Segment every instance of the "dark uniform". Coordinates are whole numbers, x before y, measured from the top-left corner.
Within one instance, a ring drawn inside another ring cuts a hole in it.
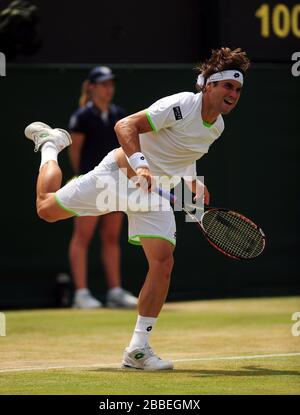
[[[114,128],[116,122],[126,116],[125,110],[114,104],[110,104],[109,110],[107,114],[103,114],[99,108],[95,106],[93,102],[90,101],[82,108],[76,110],[71,117],[69,125],[70,132],[85,134],[85,139],[81,151],[80,159],[79,174],[84,174],[88,172],[98,165],[103,158],[112,150],[120,146]]]

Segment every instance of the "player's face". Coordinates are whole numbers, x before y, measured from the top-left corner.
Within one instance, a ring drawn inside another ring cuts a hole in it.
[[[226,80],[224,81],[219,81],[216,86],[212,83],[207,86],[207,90],[210,95],[210,100],[211,104],[215,107],[216,111],[222,114],[228,114],[237,104],[241,93],[242,87],[240,83],[236,81],[232,80]]]
[[[108,103],[112,101],[114,95],[115,89],[115,85],[114,80],[109,80],[93,85],[93,95],[98,97],[99,99],[104,101]]]

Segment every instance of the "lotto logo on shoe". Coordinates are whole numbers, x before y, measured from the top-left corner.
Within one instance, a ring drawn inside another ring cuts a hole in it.
[[[149,326],[145,329],[149,332],[152,330],[152,326]]]
[[[136,360],[138,360],[144,357],[144,353],[140,353],[142,352],[138,353],[134,356]]]

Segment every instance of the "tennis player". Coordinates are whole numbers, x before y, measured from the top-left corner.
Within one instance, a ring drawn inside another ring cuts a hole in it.
[[[115,130],[121,147],[110,152],[94,170],[68,183],[61,188],[62,174],[57,161],[57,154],[72,143],[68,131],[57,128],[52,128],[42,122],[34,122],[25,128],[25,136],[35,142],[35,151],[41,150],[41,162],[37,185],[37,212],[39,217],[49,222],[54,222],[76,216],[97,216],[117,209],[101,205],[102,181],[109,176],[115,183],[125,178],[131,191],[140,192],[141,198],[155,192],[155,177],[189,177],[189,184],[196,198],[205,195],[205,203],[209,202],[209,195],[202,183],[197,180],[196,161],[206,154],[211,146],[220,136],[224,128],[222,114],[228,114],[238,103],[243,86],[244,76],[250,64],[245,52],[240,49],[221,48],[212,52],[212,56],[198,67],[197,93],[183,92],[160,99],[147,109],[124,118],[116,123]],[[126,211],[129,225],[129,242],[142,245],[149,265],[149,269],[143,286],[139,295],[137,322],[129,345],[124,351],[122,367],[147,370],[173,369],[172,361],[160,359],[149,346],[149,339],[163,305],[167,296],[173,264],[173,252],[176,241],[176,230],[173,209],[158,209],[138,210],[128,207]],[[132,179],[139,188],[132,189]]]

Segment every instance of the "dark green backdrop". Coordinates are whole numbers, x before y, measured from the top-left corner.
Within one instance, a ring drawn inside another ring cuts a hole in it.
[[[258,222],[268,236],[268,245],[265,254],[253,262],[236,262],[224,257],[211,248],[193,224],[185,224],[181,213],[177,214],[178,244],[175,253],[175,265],[169,299],[300,294],[298,260],[300,220],[299,173],[300,140],[298,128],[300,79],[292,76],[289,65],[254,65],[249,72],[239,105],[225,120],[226,127],[222,136],[198,165],[198,173],[204,176],[212,197],[211,204],[232,207]],[[2,224],[0,276],[0,308],[50,306],[55,305],[56,275],[60,272],[69,270],[67,251],[72,228],[72,220],[48,225],[38,219],[35,212],[35,183],[41,156],[33,154],[33,145],[24,139],[23,130],[28,123],[39,120],[56,127],[67,128],[70,114],[77,106],[80,85],[90,66],[40,66],[32,67],[8,66],[6,78],[0,78],[1,102],[1,153],[2,157],[1,192],[1,216]],[[182,91],[193,91],[196,76],[191,65],[158,65],[138,66],[112,65],[119,78],[115,101],[132,113],[146,107],[160,97]],[[122,262],[124,286],[137,295],[146,271],[146,265],[141,248],[127,244],[127,223],[122,234],[123,257]],[[106,289],[102,268],[99,264],[99,241],[96,236],[90,250],[90,285],[96,296],[103,299]],[[59,156],[66,180],[72,175],[66,151]]]

